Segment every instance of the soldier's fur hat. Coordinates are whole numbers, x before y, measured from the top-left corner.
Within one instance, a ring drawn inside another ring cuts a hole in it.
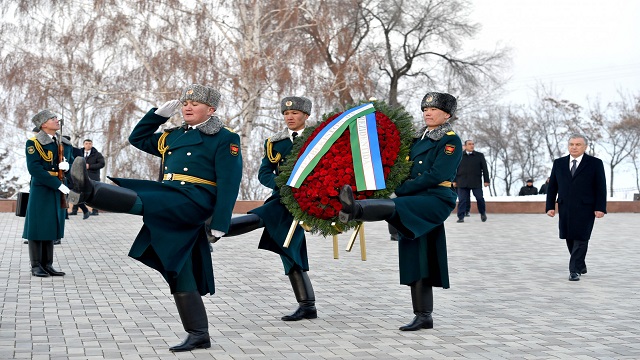
[[[447,93],[429,92],[422,98],[421,104],[421,109],[423,110],[428,107],[437,108],[449,114],[453,119],[457,106],[457,101],[455,97]]]
[[[31,120],[35,126],[36,128],[40,129],[43,124],[47,121],[52,118],[57,117],[57,114],[49,110],[46,109],[39,112],[35,115],[33,116]]]
[[[303,97],[297,97],[293,96],[291,97],[287,97],[283,98],[280,105],[281,112],[283,115],[286,110],[296,110],[301,111],[306,114],[310,115],[312,104],[311,100],[307,98]]]
[[[208,105],[217,109],[221,96],[220,92],[210,87],[197,84],[193,84],[186,87],[183,91],[180,101],[183,102],[187,100],[190,100],[202,103]]]

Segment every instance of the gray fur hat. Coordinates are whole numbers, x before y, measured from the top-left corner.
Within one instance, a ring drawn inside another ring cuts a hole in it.
[[[49,110],[46,109],[39,112],[35,115],[33,116],[31,120],[35,126],[36,128],[40,129],[43,124],[50,119],[59,116],[53,112]]]
[[[423,110],[428,107],[437,108],[449,114],[453,119],[457,106],[457,101],[455,97],[447,93],[429,92],[422,98],[421,104],[421,109]]]
[[[190,100],[202,103],[208,105],[217,109],[221,96],[220,92],[210,87],[197,84],[193,84],[186,87],[183,91],[180,100],[182,102]]]
[[[297,97],[293,96],[291,97],[286,97],[282,99],[280,108],[283,115],[286,110],[296,110],[301,111],[309,115],[310,115],[312,107],[312,103],[310,99],[303,97]]]

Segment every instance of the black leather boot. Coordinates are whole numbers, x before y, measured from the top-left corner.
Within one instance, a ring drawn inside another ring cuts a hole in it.
[[[410,323],[400,327],[399,329],[403,331],[416,331],[422,329],[429,329],[433,328],[433,321],[432,317],[433,305],[433,295],[432,286],[426,283],[425,279],[421,279],[413,284],[411,288],[412,301],[415,317]]]
[[[188,334],[186,339],[180,344],[172,347],[168,350],[175,352],[191,351],[195,349],[204,349],[212,347],[208,331],[208,321],[206,312],[201,295],[197,292],[176,292],[174,297],[179,314],[185,330]]]
[[[91,207],[111,212],[120,213],[127,213],[133,206],[137,199],[137,194],[135,191],[125,188],[91,180],[86,170],[85,159],[77,156],[71,168],[71,175],[73,182],[73,192],[69,196],[69,201],[79,204],[85,202]]]
[[[41,264],[42,260],[42,255],[43,251],[42,249],[43,245],[43,241],[28,240],[30,262],[31,264],[31,270],[32,276],[43,277],[50,277],[49,273],[44,270]]]
[[[53,261],[54,245],[54,241],[47,241],[42,243],[42,254],[41,265],[44,270],[51,276],[64,276],[66,272],[57,271],[52,267]]]
[[[390,199],[378,199],[356,200],[354,198],[352,188],[348,185],[344,185],[339,194],[339,199],[342,205],[342,209],[339,213],[339,218],[341,222],[346,223],[352,220],[359,221],[377,221],[390,219],[395,211],[395,203]]]
[[[299,305],[298,309],[293,313],[282,317],[281,320],[286,321],[298,321],[304,319],[313,319],[317,318],[317,311],[315,305],[315,295],[309,278],[306,272],[296,268],[290,271],[288,275],[297,301]]]

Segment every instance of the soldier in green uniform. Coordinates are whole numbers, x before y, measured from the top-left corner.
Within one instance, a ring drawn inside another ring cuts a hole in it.
[[[412,331],[433,327],[432,311],[433,307],[433,285],[448,289],[449,281],[444,223],[456,205],[456,194],[451,187],[462,153],[461,140],[451,128],[450,121],[454,114],[458,103],[452,95],[444,93],[428,92],[420,102],[426,127],[416,133],[416,137],[410,151],[409,159],[413,162],[409,177],[395,189],[395,195],[390,199],[355,200],[350,186],[346,185],[341,189],[340,198],[343,208],[339,215],[342,222],[353,220],[362,221],[374,221],[385,220],[399,230],[399,261],[400,283],[410,286],[415,318],[408,324],[399,328],[404,331]]]
[[[285,273],[289,278],[297,301],[299,306],[293,313],[282,317],[283,321],[294,321],[317,318],[317,313],[313,288],[307,272],[309,269],[305,235],[303,229],[298,225],[295,230],[289,246],[285,249],[284,244],[294,217],[280,201],[280,192],[274,180],[279,173],[279,168],[291,151],[294,141],[304,141],[301,136],[312,108],[312,101],[304,97],[286,97],[281,101],[280,108],[287,127],[265,141],[265,156],[262,161],[258,175],[259,180],[264,186],[273,189],[272,195],[266,200],[264,205],[250,211],[248,215],[233,218],[227,237],[243,234],[261,227],[265,227],[258,248],[272,251],[280,255],[284,268]]]
[[[159,108],[152,108],[138,123],[129,136],[129,142],[140,150],[162,158],[163,181],[157,181],[111,178],[118,186],[93,181],[89,179],[83,158],[77,158],[71,170],[74,192],[81,194],[76,203],[85,201],[91,207],[113,212],[121,212],[142,215],[144,224],[130,250],[129,256],[160,272],[168,283],[185,330],[188,334],[184,342],[169,349],[175,352],[211,347],[207,316],[201,296],[215,293],[213,271],[208,241],[204,228],[205,221],[212,214],[211,228],[222,234],[227,231],[239,189],[242,171],[239,136],[225,127],[222,121],[214,115],[219,103],[220,93],[212,88],[200,85],[190,85],[183,90],[180,100],[171,100]],[[159,132],[155,131],[181,108],[184,125]]]
[[[67,210],[62,206],[63,197],[70,192],[64,180],[59,179],[59,170],[65,171],[69,170],[68,158],[72,163],[72,145],[56,131],[60,129],[60,121],[55,113],[49,110],[42,110],[33,117],[32,121],[40,132],[26,141],[26,152],[27,168],[31,177],[29,198],[22,237],[28,240],[29,253],[32,275],[40,277],[57,276],[65,276],[64,272],[55,270],[52,266],[53,262],[54,242],[64,237],[65,215]],[[63,146],[64,159],[59,157],[59,141]]]

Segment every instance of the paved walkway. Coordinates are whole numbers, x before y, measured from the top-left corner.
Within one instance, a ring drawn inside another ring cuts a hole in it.
[[[348,236],[340,237],[340,259],[333,260],[331,240],[313,236],[309,237],[310,274],[316,293],[319,318],[311,321],[281,322],[280,316],[295,309],[294,297],[277,255],[257,249],[259,231],[217,242],[213,256],[217,293],[205,298],[213,347],[188,353],[171,354],[167,347],[180,342],[184,333],[167,287],[159,274],[127,257],[128,249],[142,222],[139,217],[120,214],[102,214],[84,221],[76,215],[67,224],[67,235],[61,246],[56,246],[56,268],[68,272],[64,278],[36,278],[30,276],[27,246],[22,244],[23,219],[6,212],[0,215],[0,359],[446,359],[640,359],[640,291],[637,266],[640,261],[640,216],[636,214],[611,214],[597,221],[587,260],[589,272],[578,282],[568,282],[568,253],[563,241],[557,239],[557,220],[543,215],[491,215],[485,224],[475,215],[462,224],[455,223],[455,216],[446,221],[452,289],[435,289],[434,329],[403,333],[396,328],[412,319],[409,288],[398,284],[396,243],[389,241],[385,223],[367,223],[367,261],[361,261],[358,243],[350,253],[344,251]]]

